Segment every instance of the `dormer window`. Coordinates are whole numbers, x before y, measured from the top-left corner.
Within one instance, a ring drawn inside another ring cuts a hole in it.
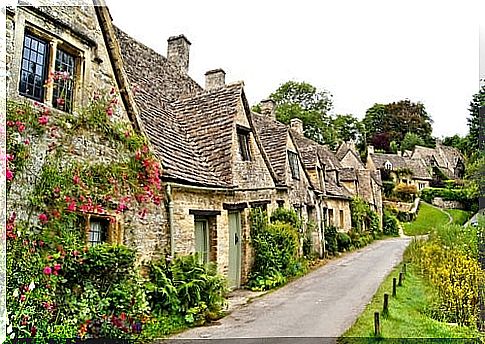
[[[239,146],[239,150],[241,158],[244,161],[251,161],[250,146],[249,142],[250,138],[250,130],[248,129],[242,128],[238,128],[237,130],[237,134]]]
[[[299,172],[298,155],[294,152],[288,151],[288,158],[292,176],[293,179],[295,179],[299,180],[300,178]]]
[[[388,170],[392,170],[392,164],[391,162],[387,160],[384,165],[385,169]]]

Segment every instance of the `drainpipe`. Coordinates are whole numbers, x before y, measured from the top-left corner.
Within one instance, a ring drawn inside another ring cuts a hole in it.
[[[175,254],[175,247],[174,232],[173,211],[173,202],[171,185],[169,184],[167,185],[166,186],[166,193],[168,201],[168,220],[169,224],[170,242],[170,252],[171,258],[173,258]]]

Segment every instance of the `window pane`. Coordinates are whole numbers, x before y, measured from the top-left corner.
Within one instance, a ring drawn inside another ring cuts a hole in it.
[[[19,88],[19,92],[24,95],[30,97],[39,101],[43,101],[43,89],[42,85],[45,79],[46,63],[45,55],[44,54],[46,50],[46,43],[43,41],[35,37],[25,33],[24,42],[23,57],[21,69],[21,78]],[[33,87],[35,83],[38,87]]]
[[[53,105],[57,108],[70,113],[72,109],[74,75],[75,61],[75,57],[60,49],[57,50],[55,66],[56,66],[56,73],[54,83]]]

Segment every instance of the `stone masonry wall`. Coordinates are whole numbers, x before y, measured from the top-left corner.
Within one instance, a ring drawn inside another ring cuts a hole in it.
[[[59,47],[67,46],[77,52],[74,105],[74,111],[89,100],[95,91],[110,91],[115,84],[114,76],[102,34],[92,6],[41,8],[33,9],[22,7],[7,11],[7,42],[7,98],[22,101],[33,101],[19,94],[18,89],[24,37],[25,30],[33,30],[33,34],[49,42],[52,50],[53,44]],[[161,205],[136,205],[121,215],[113,214],[121,223],[124,230],[122,237],[124,243],[137,249],[139,260],[148,260],[160,255],[167,244],[166,217],[162,199]],[[44,137],[31,139],[31,158],[23,172],[16,175],[7,198],[8,212],[16,211],[19,219],[29,219],[35,223],[36,218],[27,203],[28,197],[37,182],[37,178],[47,157],[50,153],[52,146],[60,144],[64,133],[59,129],[56,136],[48,132]],[[97,133],[79,130],[65,148],[68,153],[62,158],[66,161],[79,161],[85,163],[107,163],[124,160],[128,157],[122,154],[118,146]],[[115,121],[129,121],[124,107],[118,105],[112,118]],[[51,108],[51,117],[63,118],[65,113]],[[138,215],[145,207],[147,211],[146,217]],[[49,99],[45,103],[48,108],[51,104]],[[123,104],[119,98],[118,104]]]

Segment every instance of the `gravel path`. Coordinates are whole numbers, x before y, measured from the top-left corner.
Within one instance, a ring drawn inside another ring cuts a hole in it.
[[[173,337],[174,339],[203,338],[256,338],[279,337],[337,337],[343,334],[353,323],[369,302],[385,277],[402,259],[403,252],[411,239],[404,237],[378,241],[360,250],[331,261],[326,265],[274,292],[265,295],[238,309],[214,325],[191,329]]]

